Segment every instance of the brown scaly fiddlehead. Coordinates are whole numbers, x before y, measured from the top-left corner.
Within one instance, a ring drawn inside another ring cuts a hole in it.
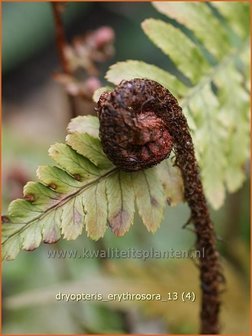
[[[100,136],[104,151],[114,164],[124,170],[135,171],[153,166],[169,156],[172,148],[176,155],[176,164],[181,170],[184,182],[185,192],[185,197],[191,210],[191,217],[195,227],[196,237],[196,247],[200,252],[199,266],[202,296],[201,301],[201,334],[219,334],[219,319],[221,283],[223,278],[219,261],[219,255],[216,248],[216,239],[201,181],[197,162],[195,157],[194,148],[187,121],[177,101],[169,91],[154,81],[145,79],[134,79],[129,81],[124,81],[111,92],[103,93],[99,100],[97,109],[100,121]]]

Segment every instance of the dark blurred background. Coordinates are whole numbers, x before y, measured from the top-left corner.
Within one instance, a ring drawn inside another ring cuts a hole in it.
[[[50,334],[91,333],[195,333],[198,323],[196,319],[199,308],[199,297],[194,304],[186,304],[182,302],[159,304],[152,302],[111,304],[55,302],[55,295],[59,290],[67,292],[88,291],[114,292],[136,290],[141,287],[153,293],[166,293],[171,290],[198,290],[197,270],[191,260],[164,260],[155,262],[136,260],[110,260],[105,263],[99,260],[71,259],[48,259],[48,250],[56,249],[115,247],[126,249],[130,247],[148,249],[152,247],[163,250],[170,249],[190,249],[194,242],[194,236],[192,232],[180,229],[190,216],[186,205],[180,205],[175,208],[167,208],[164,221],[155,235],[149,234],[137,218],[131,231],[124,238],[116,238],[108,230],[102,243],[91,242],[84,234],[73,242],[61,242],[51,246],[43,245],[33,253],[21,252],[16,261],[5,263],[3,269],[3,286],[4,312],[3,329],[4,333],[46,333]],[[50,3],[3,3],[3,37],[2,54],[3,76],[3,207],[5,212],[10,201],[21,196],[23,185],[29,180],[34,180],[37,165],[51,163],[47,153],[48,147],[55,142],[64,141],[66,125],[69,121],[69,105],[63,88],[52,78],[52,74],[60,69],[56,47],[53,17]],[[74,36],[83,34],[105,25],[112,27],[115,33],[115,52],[113,57],[99,65],[99,80],[105,85],[104,75],[110,64],[129,59],[142,60],[168,69],[170,64],[165,56],[153,46],[141,29],[141,20],[150,17],[163,18],[149,3],[72,3],[67,5],[64,12],[64,23],[67,40],[71,41]],[[219,243],[228,282],[228,289],[224,296],[222,324],[224,333],[248,333],[249,315],[249,180],[241,190],[234,194],[228,196],[224,207],[220,210],[212,213],[220,239]],[[79,111],[82,115],[93,110],[93,103]]]

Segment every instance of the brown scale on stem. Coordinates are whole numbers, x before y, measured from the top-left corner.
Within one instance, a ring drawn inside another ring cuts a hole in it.
[[[165,88],[156,82],[146,79],[134,79],[129,81],[124,81],[112,91],[101,95],[97,109],[100,122],[100,137],[104,151],[112,162],[117,166],[126,171],[135,171],[147,168],[157,164],[170,155],[172,148],[176,156],[176,163],[181,170],[184,182],[185,192],[185,197],[191,210],[191,217],[194,224],[196,236],[196,249],[201,251],[199,263],[202,296],[201,301],[201,334],[219,334],[219,318],[221,285],[223,281],[223,277],[219,260],[219,255],[216,248],[216,238],[212,222],[209,213],[200,177],[199,168],[195,157],[194,148],[187,121],[175,97]]]

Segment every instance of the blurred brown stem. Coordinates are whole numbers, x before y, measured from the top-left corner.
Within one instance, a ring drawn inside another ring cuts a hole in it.
[[[58,52],[58,56],[64,73],[70,75],[72,74],[70,69],[69,66],[68,61],[66,58],[64,48],[65,50],[66,43],[67,45],[64,31],[64,27],[61,14],[62,14],[62,10],[60,6],[60,4],[52,2],[52,4],[51,2],[52,8],[55,26],[56,40],[56,44]],[[68,93],[68,97],[70,108],[70,113],[72,119],[78,115],[76,108],[74,97],[69,94]]]

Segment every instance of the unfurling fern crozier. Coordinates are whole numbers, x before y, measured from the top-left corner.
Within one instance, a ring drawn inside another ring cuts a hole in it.
[[[196,248],[200,251],[199,266],[202,286],[201,333],[217,334],[219,330],[219,323],[218,318],[220,306],[220,286],[223,279],[218,253],[216,249],[216,240],[213,225],[210,217],[195,155],[194,148],[187,121],[175,97],[165,88],[153,80],[143,79],[133,79],[129,81],[123,81],[111,92],[102,94],[99,100],[97,109],[100,122],[100,137],[104,152],[114,164],[124,170],[135,171],[150,167],[160,162],[168,156],[173,148],[176,156],[176,165],[180,168],[184,183],[185,193],[185,198],[191,210],[191,218],[195,228],[196,238]]]
[[[111,92],[106,92],[102,94],[99,100],[97,109],[100,121],[100,137],[103,148],[109,159],[117,166],[126,171],[135,171],[148,168],[160,162],[169,156],[173,146],[173,139],[161,114],[166,114],[170,105],[177,105],[176,99],[172,96],[170,92],[159,84],[151,80],[143,79],[135,79],[130,81],[124,81]]]

